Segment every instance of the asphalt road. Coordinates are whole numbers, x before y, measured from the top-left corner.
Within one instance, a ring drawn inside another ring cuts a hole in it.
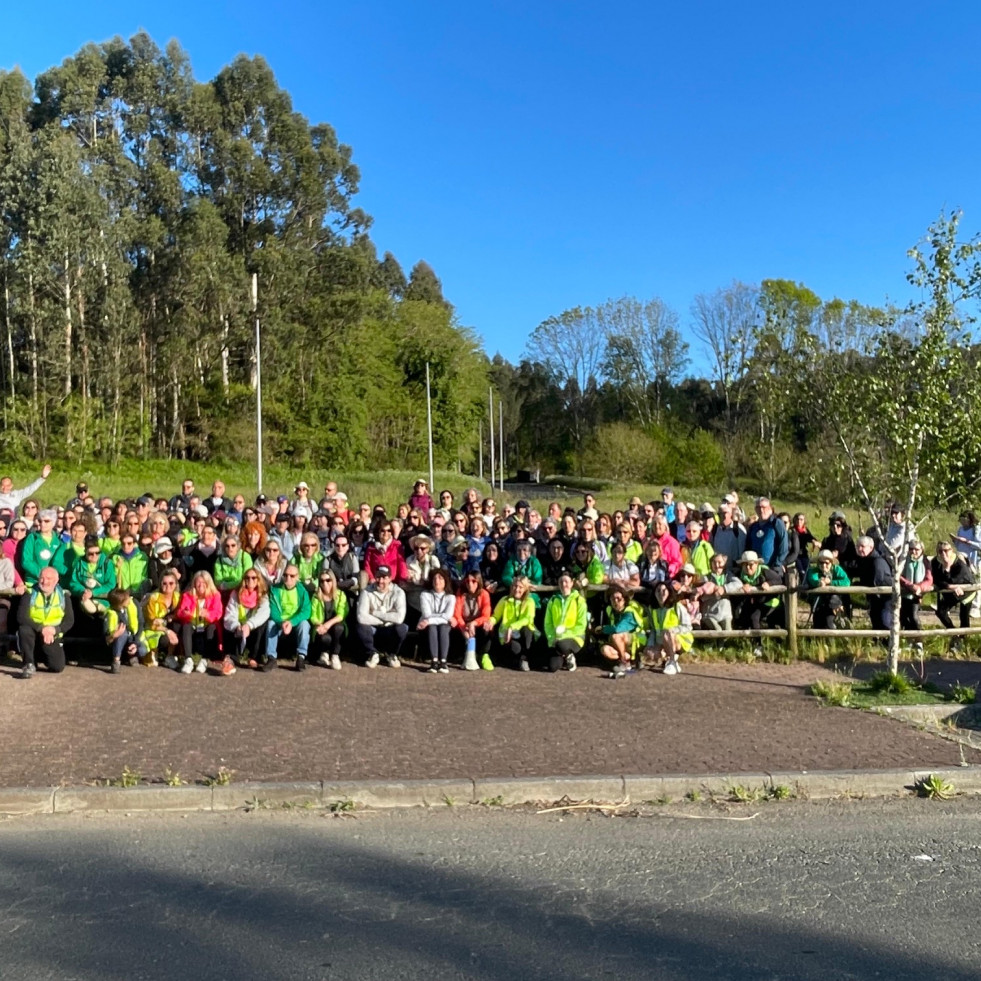
[[[333,816],[299,811],[161,817],[88,815],[8,820],[0,824],[0,979],[56,979],[280,979],[502,979],[710,979],[978,978],[981,814],[977,800],[905,802],[769,803],[724,809],[681,804],[622,818],[580,813],[541,815],[485,807]]]

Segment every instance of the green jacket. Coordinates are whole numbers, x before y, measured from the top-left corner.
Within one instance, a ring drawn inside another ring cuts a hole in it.
[[[714,555],[714,549],[710,543],[700,539],[693,548],[689,547],[689,557],[688,561],[692,564],[699,576],[705,577],[709,575],[711,570],[711,559]]]
[[[528,627],[534,630],[535,611],[536,607],[532,598],[533,594],[527,594],[522,600],[518,601],[509,595],[500,599],[494,609],[492,619],[497,626],[499,639],[503,643],[508,630],[516,631]]]
[[[270,622],[280,624],[288,620],[295,628],[305,621],[309,620],[311,612],[310,596],[306,590],[298,586],[290,588],[278,584],[270,590]],[[290,601],[295,592],[295,607]]]
[[[525,575],[533,585],[538,585],[542,584],[543,572],[539,560],[534,556],[530,556],[527,562],[523,565],[515,558],[509,559],[505,565],[501,577],[501,585],[509,590],[514,579],[520,575]],[[540,606],[540,600],[536,593],[532,592],[528,594],[536,610]]]
[[[73,596],[80,597],[88,588],[94,597],[103,598],[116,587],[117,579],[113,564],[109,557],[103,553],[94,564],[87,562],[84,557],[74,562],[70,573],[68,589]]]
[[[573,590],[567,598],[558,593],[554,594],[545,607],[544,630],[549,646],[554,646],[557,639],[568,639],[577,641],[580,645],[584,645],[588,618],[586,601],[578,591]],[[564,628],[561,636],[557,636],[556,629],[560,625]]]
[[[246,552],[240,550],[234,563],[223,553],[219,554],[215,562],[213,578],[216,586],[220,590],[230,591],[236,588],[241,584],[244,574],[253,567],[252,557]]]
[[[117,578],[118,587],[129,590],[130,594],[135,597],[141,597],[149,586],[148,557],[138,548],[128,560],[121,552],[117,552],[113,557]]]
[[[324,603],[319,596],[315,595],[310,598],[311,611],[309,619],[312,626],[316,627],[333,617],[328,617],[325,612]],[[349,606],[346,594],[338,588],[335,598],[334,616],[340,617],[342,622],[346,622]]]
[[[290,562],[297,567],[299,574],[299,581],[311,594],[316,591],[318,584],[318,577],[324,565],[325,558],[319,550],[310,560],[303,557],[301,549],[297,549]]]
[[[21,547],[20,570],[25,583],[28,587],[35,586],[42,569],[51,566],[57,569],[61,576],[65,571],[65,545],[53,531],[50,535],[50,540],[45,540],[39,531],[33,531],[25,538]]]

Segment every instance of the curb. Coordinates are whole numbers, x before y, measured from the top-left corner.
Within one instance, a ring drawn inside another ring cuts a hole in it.
[[[568,800],[613,803],[669,803],[693,795],[729,797],[733,786],[753,791],[779,786],[788,787],[792,795],[802,799],[886,797],[912,793],[918,781],[932,774],[952,783],[958,794],[981,794],[981,767],[961,767],[876,770],[758,772],[754,773],[646,776],[641,775],[525,778],[494,778],[404,781],[318,781],[273,783],[247,782],[211,787],[144,786],[129,788],[91,786],[44,788],[0,788],[0,816],[97,812],[224,812],[243,809],[325,809],[337,812],[358,808],[445,807],[468,805],[501,806]]]

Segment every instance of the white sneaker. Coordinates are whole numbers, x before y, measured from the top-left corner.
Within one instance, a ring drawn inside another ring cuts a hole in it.
[[[207,658],[201,657],[197,663],[194,668],[195,672],[200,673],[206,673],[208,665]]]
[[[449,670],[448,666],[446,662],[440,662],[438,669],[438,672],[442,674],[448,674]]]
[[[663,673],[667,675],[676,675],[681,673],[681,668],[676,655],[669,660],[668,660],[663,669]]]
[[[568,654],[565,659],[565,667],[567,671],[572,672],[577,671],[577,664],[576,659],[574,654]]]
[[[338,654],[332,654],[330,660],[330,668],[334,670],[341,670],[341,662],[340,658]]]
[[[398,657],[394,655],[388,655],[386,660],[388,667],[393,668],[401,668],[401,663]]]
[[[480,670],[475,651],[466,651],[465,658],[463,665],[464,670],[471,671],[475,671]]]
[[[366,667],[371,668],[375,668],[378,666],[380,659],[378,652],[372,652],[368,659],[366,663]]]
[[[180,669],[180,673],[185,674],[189,674],[193,672],[194,668],[194,663],[192,658],[186,657]]]

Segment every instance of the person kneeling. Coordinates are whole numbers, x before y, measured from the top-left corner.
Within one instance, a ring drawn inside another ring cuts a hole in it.
[[[59,673],[64,670],[66,662],[63,640],[64,634],[73,626],[74,618],[70,596],[58,585],[58,573],[53,567],[46,567],[40,571],[37,582],[21,603],[19,614],[18,640],[23,659],[22,678],[31,678],[36,672],[36,647],[40,641],[39,657],[51,673]]]
[[[104,616],[106,641],[111,653],[111,674],[119,673],[121,660],[124,654],[130,666],[136,666],[142,658],[147,658],[149,651],[144,635],[142,613],[127,589],[115,588],[107,595],[108,607]]]
[[[639,606],[631,600],[627,591],[622,586],[614,584],[607,592],[608,604],[606,611],[607,623],[595,629],[596,635],[606,638],[600,649],[600,653],[608,660],[615,662],[608,677],[619,678],[625,676],[630,668],[633,655],[639,644],[643,644],[643,614]]]
[[[573,590],[573,577],[567,572],[563,572],[558,579],[558,592],[551,597],[546,607],[544,621],[544,629],[549,649],[548,670],[555,673],[563,666],[570,671],[575,671],[577,667],[576,656],[584,647],[588,621],[587,604],[581,593]]]
[[[680,654],[691,650],[693,643],[692,625],[688,609],[682,597],[673,593],[666,583],[658,583],[654,590],[654,605],[651,611],[652,630],[645,653],[653,662],[652,669],[663,668],[664,674],[673,675],[681,673],[679,661]]]

